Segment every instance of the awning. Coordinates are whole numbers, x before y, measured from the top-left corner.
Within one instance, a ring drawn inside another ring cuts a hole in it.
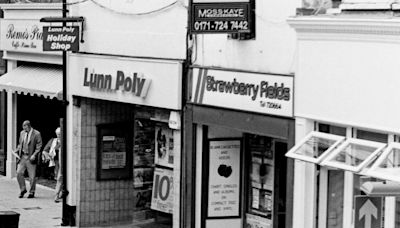
[[[1,76],[0,77],[0,90],[12,91],[21,94],[26,94],[42,96],[46,98],[56,98],[61,99],[62,83],[62,71],[61,66],[41,66],[21,66]]]
[[[347,138],[331,134],[316,132],[312,132],[286,153],[286,156],[292,158],[320,165],[350,171],[361,175],[365,175],[391,181],[400,182],[400,143],[391,143],[387,144],[352,138]]]

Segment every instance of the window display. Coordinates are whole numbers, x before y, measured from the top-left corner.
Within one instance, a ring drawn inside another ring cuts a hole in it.
[[[134,202],[135,206],[133,219],[135,224],[158,224],[154,226],[172,227],[173,197],[173,157],[174,151],[173,130],[169,129],[166,124],[146,119],[136,119],[134,131],[133,170],[134,181],[133,179],[135,201]]]
[[[249,140],[249,152],[251,156],[250,172],[250,176],[251,188],[249,194],[249,213],[254,215],[261,216],[264,220],[268,221],[272,224],[273,213],[274,191],[274,155],[272,142],[272,138],[260,136],[252,135]],[[252,220],[256,219],[253,215]]]

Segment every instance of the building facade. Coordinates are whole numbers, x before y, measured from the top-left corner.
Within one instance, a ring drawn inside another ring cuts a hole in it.
[[[122,224],[132,224],[138,226],[146,226],[179,227],[180,223],[181,152],[182,136],[181,120],[182,98],[182,80],[186,55],[187,1],[156,1],[149,5],[144,1],[105,1],[95,0],[69,6],[70,16],[84,16],[83,36],[78,53],[70,53],[67,60],[69,105],[68,120],[70,153],[68,157],[68,187],[71,197],[70,202],[76,206],[76,225],[82,227]]]
[[[287,17],[294,14],[296,8],[302,2],[290,1],[282,2],[283,1],[234,1],[251,3],[255,26],[255,37],[251,38],[243,34],[193,34],[189,48],[191,52],[191,65],[187,82],[187,91],[184,127],[185,131],[184,146],[185,155],[182,168],[186,171],[183,177],[187,189],[182,189],[186,210],[192,213],[185,214],[184,227],[219,227],[223,226],[236,227],[292,227],[293,164],[291,159],[287,159],[284,155],[294,144],[294,129],[293,107],[295,99],[294,90],[295,86],[294,77],[295,34],[286,21]]]
[[[297,32],[298,55],[295,81],[296,89],[295,117],[296,121],[296,145],[286,155],[295,159],[294,186],[293,223],[298,227],[344,228],[351,227],[381,227],[390,228],[399,227],[399,202],[397,196],[400,191],[398,182],[399,152],[399,112],[396,86],[399,85],[397,57],[399,25],[395,3],[376,1],[343,1],[338,11],[322,15],[298,16],[290,18],[288,22]]]

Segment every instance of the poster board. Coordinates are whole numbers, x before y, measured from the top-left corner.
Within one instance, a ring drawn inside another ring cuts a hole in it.
[[[132,179],[132,157],[133,153],[132,142],[132,130],[133,132],[132,124],[128,123],[110,123],[108,124],[101,124],[97,125],[97,154],[96,161],[97,165],[96,174],[97,180],[124,179]]]
[[[154,168],[154,176],[153,189],[151,204],[151,209],[171,214],[173,213],[173,207],[174,203],[173,198],[174,193],[173,178],[173,170],[161,168]]]
[[[161,166],[167,167],[170,168],[174,168],[174,163],[173,165],[174,157],[174,143],[173,130],[165,126],[156,126],[155,131],[155,164]]]
[[[209,141],[208,148],[208,165],[207,169],[208,173],[207,194],[207,218],[236,218],[240,217],[241,199],[242,158],[242,152],[241,148],[242,144],[241,139],[213,139]]]

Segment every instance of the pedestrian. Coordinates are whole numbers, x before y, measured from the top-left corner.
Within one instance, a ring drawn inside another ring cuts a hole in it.
[[[60,162],[61,140],[61,130],[62,129],[58,128],[55,130],[56,136],[56,138],[54,138],[50,139],[44,148],[42,154],[42,159],[44,162],[48,162],[49,166],[50,167],[54,167],[54,178],[55,176],[57,182],[55,192],[55,201],[56,203],[60,202],[60,201],[62,197],[61,192],[62,188],[62,177],[60,167]]]
[[[20,193],[19,198],[23,198],[24,194],[27,192],[25,183],[24,174],[26,169],[29,175],[30,183],[30,188],[28,198],[34,198],[35,193],[36,181],[36,170],[37,158],[42,146],[42,140],[40,132],[32,128],[29,120],[25,120],[22,125],[23,130],[21,131],[19,140],[19,144],[17,148],[20,158],[18,162],[17,173],[17,179],[20,189]]]

